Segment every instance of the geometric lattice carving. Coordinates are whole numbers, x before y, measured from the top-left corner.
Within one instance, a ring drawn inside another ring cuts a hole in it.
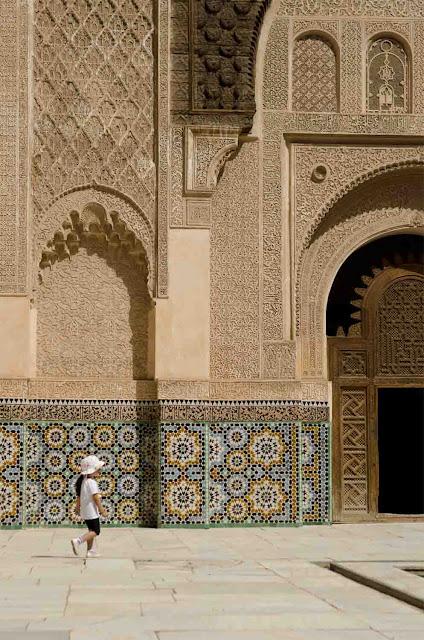
[[[309,35],[296,41],[293,56],[293,87],[292,110],[302,112],[332,112],[337,111],[337,65],[335,51],[329,42],[316,35]]]
[[[367,110],[372,112],[391,113],[405,113],[409,111],[408,98],[409,91],[408,64],[408,58],[404,48],[396,39],[384,37],[373,41],[368,48],[367,57]]]
[[[366,376],[367,372],[367,351],[339,351],[340,365],[339,374],[340,376],[351,377]]]
[[[67,189],[96,181],[103,184],[116,187],[133,198],[150,219],[154,212],[155,171],[153,157],[153,87],[154,83],[152,2],[148,0],[123,0],[119,3],[108,0],[76,0],[70,3],[63,0],[36,0],[34,16],[34,134],[33,166],[35,219],[52,199]]]
[[[380,300],[377,313],[376,374],[382,376],[424,376],[424,278],[411,278],[397,280],[387,288]]]
[[[368,512],[367,464],[367,426],[366,422],[367,410],[367,392],[365,388],[358,388],[354,389],[344,388],[341,392],[341,434],[342,456],[342,510],[346,512]]]

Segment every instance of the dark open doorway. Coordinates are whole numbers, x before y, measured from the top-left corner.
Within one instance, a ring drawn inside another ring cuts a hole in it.
[[[378,440],[379,462],[379,484],[378,511],[382,513],[403,514],[424,514],[424,388],[380,388],[378,392]]]

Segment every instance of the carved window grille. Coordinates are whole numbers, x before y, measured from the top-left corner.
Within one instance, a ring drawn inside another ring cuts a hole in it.
[[[292,111],[305,112],[334,112],[338,110],[337,56],[335,50],[327,40],[317,35],[308,35],[296,41],[293,54]]]
[[[367,54],[367,110],[371,112],[388,113],[405,113],[409,111],[409,62],[407,52],[400,42],[392,38],[382,37],[371,42]]]
[[[377,326],[376,373],[380,376],[424,376],[424,278],[401,279],[388,287],[381,299],[377,313]]]

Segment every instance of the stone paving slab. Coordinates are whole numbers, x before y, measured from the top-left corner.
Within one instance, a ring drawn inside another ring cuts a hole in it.
[[[385,640],[380,633],[370,630],[338,630],[318,630],[296,631],[290,630],[270,631],[262,632],[259,639],[257,631],[241,631],[219,632],[219,640]],[[185,631],[183,632],[159,632],[158,636],[159,640],[218,640],[216,632],[212,631],[203,631],[199,632]]]
[[[418,523],[382,523],[361,525],[314,526],[299,528],[270,528],[193,530],[103,529],[100,546],[102,557],[88,560],[72,556],[69,541],[73,532],[67,529],[0,532],[0,633],[25,633],[28,640],[37,632],[49,640],[48,633],[64,633],[72,640],[303,640],[424,640],[424,614],[418,609],[326,569],[330,562],[345,562],[376,573],[379,560],[417,564],[423,556],[422,538],[424,526]],[[421,592],[424,579],[399,572],[402,584]],[[380,577],[390,575],[381,570]]]
[[[383,593],[402,598],[409,603],[424,609],[424,579],[405,569],[411,567],[411,563],[407,562],[364,562],[334,563],[335,569],[347,577],[351,576],[355,577],[362,583],[366,585],[371,584],[375,585],[381,589]],[[424,571],[424,563],[414,562],[413,566],[417,569]]]
[[[70,636],[70,632],[18,632],[14,631],[12,632],[0,632],[0,640],[69,640]]]

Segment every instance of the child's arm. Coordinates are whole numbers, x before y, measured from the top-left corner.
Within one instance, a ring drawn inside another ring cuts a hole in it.
[[[105,517],[107,516],[107,512],[106,511],[103,507],[101,501],[101,495],[98,493],[97,493],[93,495],[93,499],[98,509],[100,514]]]
[[[76,502],[75,509],[75,513],[78,515],[80,515],[80,498],[78,495]]]

